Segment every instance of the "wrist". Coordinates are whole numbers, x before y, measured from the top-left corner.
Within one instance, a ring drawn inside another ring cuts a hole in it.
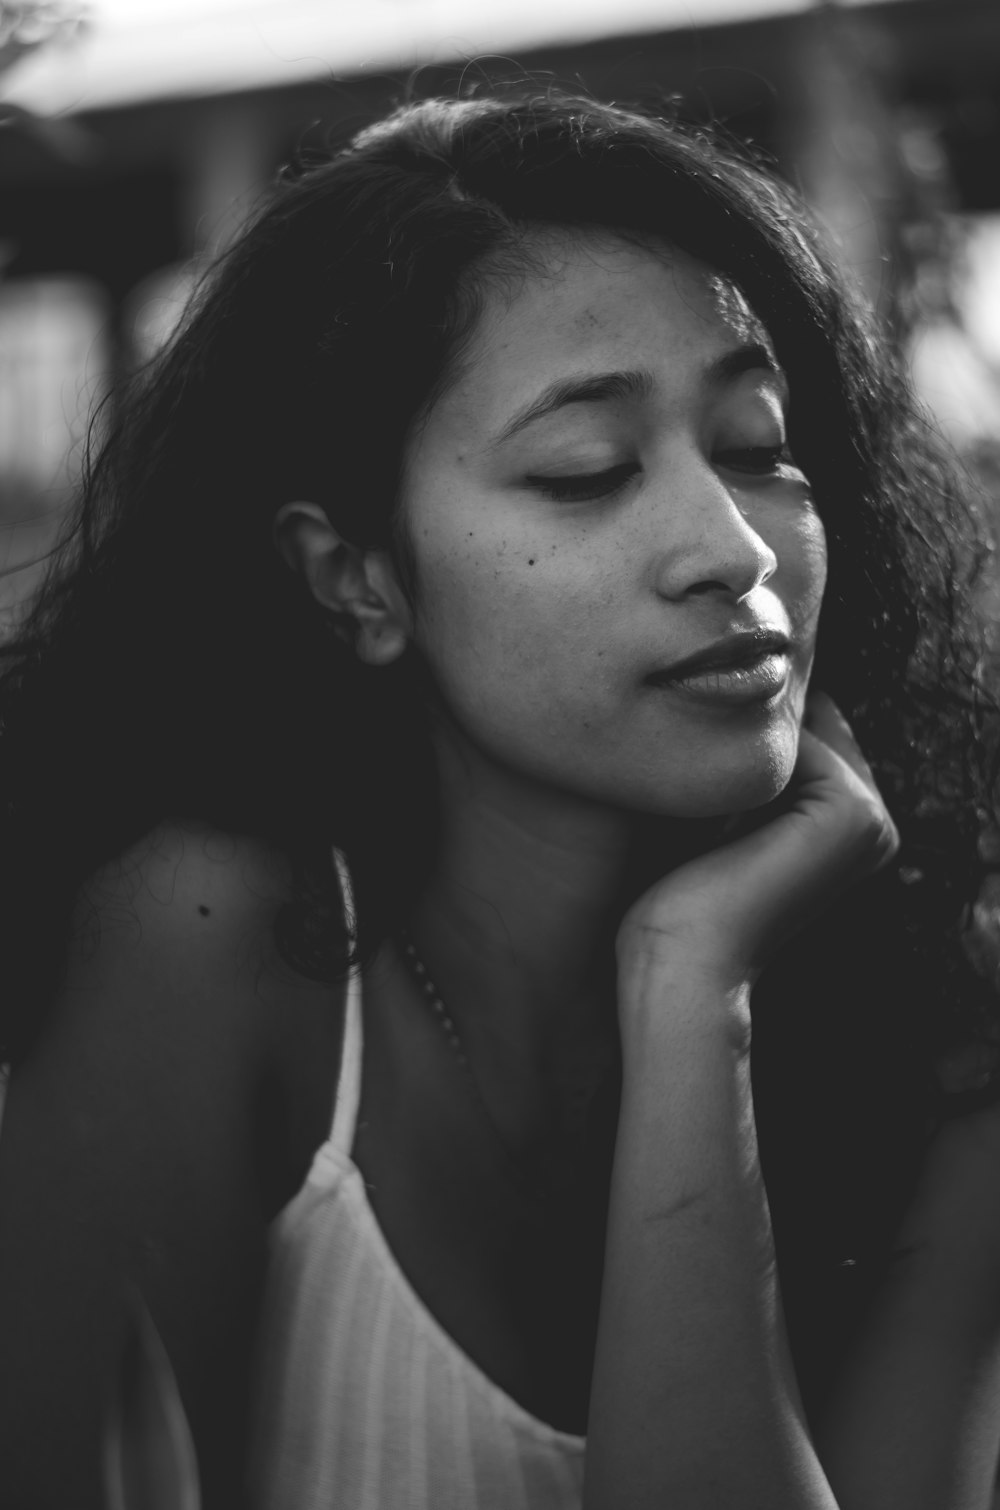
[[[679,1041],[689,1045],[698,1040],[707,1047],[719,1044],[739,1059],[748,1055],[750,1044],[750,980],[721,959],[691,948],[683,948],[663,934],[651,932],[628,940],[618,953],[618,1012],[623,1048],[645,1054],[675,1050]]]
[[[674,917],[650,916],[633,910],[621,925],[616,942],[616,951],[619,970],[654,970],[701,978],[708,984],[724,991],[752,985],[756,972],[751,961],[741,959],[731,931],[716,927],[706,928],[700,920],[696,922],[681,916]]]
[[[633,909],[621,923],[616,942],[616,953],[620,972],[661,972],[704,981],[707,986],[727,991],[751,986],[755,973],[751,959],[743,959],[732,929],[706,925],[703,920],[646,909]]]

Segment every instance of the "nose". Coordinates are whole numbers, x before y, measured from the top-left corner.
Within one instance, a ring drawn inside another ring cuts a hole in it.
[[[656,589],[663,598],[676,601],[694,596],[716,594],[739,603],[774,575],[778,564],[776,553],[750,522],[738,504],[738,491],[729,487],[703,458],[697,466],[684,468],[684,476],[673,475],[657,524]]]

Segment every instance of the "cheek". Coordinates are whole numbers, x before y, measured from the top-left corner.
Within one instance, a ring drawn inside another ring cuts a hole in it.
[[[809,635],[814,633],[826,585],[827,567],[826,537],[822,523],[816,510],[810,504],[799,508],[793,514],[782,519],[771,541],[779,564],[778,578],[783,587],[786,604],[796,629]]]
[[[484,669],[502,664],[516,670],[536,657],[540,639],[550,634],[555,623],[565,620],[567,594],[551,581],[551,563],[543,559],[542,548],[522,540],[515,543],[501,532],[467,529],[463,538],[441,540],[428,533],[418,543],[419,593],[414,634],[415,643],[432,667],[447,677],[448,671],[482,663]]]
[[[810,577],[811,587],[816,598],[821,598],[825,589],[827,572],[827,547],[825,530],[819,515],[814,508],[810,508],[800,526],[806,569]]]
[[[606,666],[607,626],[601,605],[618,597],[598,565],[564,539],[557,542],[523,531],[505,533],[502,527],[466,527],[445,537],[427,532],[416,540],[419,590],[413,638],[443,696],[456,712],[487,723],[519,711],[548,726],[558,710],[592,700],[596,682]]]

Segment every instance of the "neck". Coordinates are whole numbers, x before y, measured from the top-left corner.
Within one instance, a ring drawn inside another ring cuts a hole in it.
[[[694,824],[641,818],[522,779],[490,763],[473,751],[439,741],[442,825],[435,861],[412,917],[413,934],[430,970],[473,1049],[476,1037],[513,1061],[540,1063],[572,1058],[574,1049],[614,1035],[615,935],[623,913],[637,894],[691,851]]]

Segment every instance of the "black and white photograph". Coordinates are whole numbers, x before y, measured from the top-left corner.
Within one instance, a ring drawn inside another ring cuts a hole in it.
[[[989,0],[0,0],[0,1510],[1000,1510],[1000,4]]]

